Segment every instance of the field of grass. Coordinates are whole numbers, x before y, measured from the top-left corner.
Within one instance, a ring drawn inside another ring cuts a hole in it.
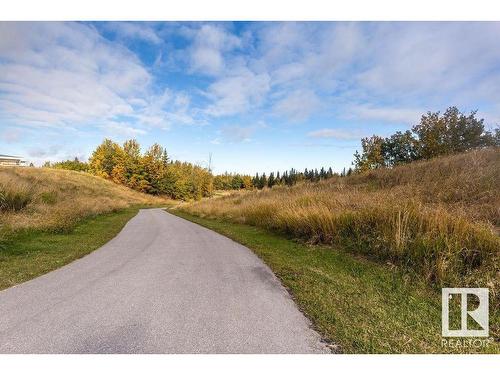
[[[500,218],[500,149],[488,149],[399,167],[391,170],[379,170],[343,178],[335,178],[317,183],[305,183],[290,187],[276,187],[262,191],[235,193],[230,196],[182,205],[182,210],[201,217],[220,218],[233,222],[254,225],[316,244],[336,245],[372,259],[390,263],[417,273],[429,283],[445,286],[474,286],[489,287],[497,307],[500,307],[500,238],[497,231]]]
[[[387,265],[437,291],[442,287],[487,287],[490,291],[490,310],[498,314],[500,310],[500,239],[498,232],[500,215],[500,149],[482,150],[410,164],[392,169],[382,169],[343,178],[335,178],[317,183],[305,183],[290,187],[280,186],[261,191],[233,193],[229,196],[180,205],[179,210],[202,218],[223,220],[228,223],[246,224],[297,239],[309,245],[316,244],[327,245],[374,262]],[[500,337],[500,328],[498,321],[490,329],[493,336]],[[310,252],[322,262],[317,250]]]
[[[0,290],[35,277],[68,263],[84,255],[101,246],[114,237],[130,218],[136,214],[139,207],[165,204],[165,200],[137,192],[97,177],[81,172],[43,168],[21,168],[5,167],[0,169]]]
[[[376,263],[329,246],[305,244],[254,226],[232,223],[222,220],[201,218],[176,210],[169,210],[174,214],[218,232],[250,248],[267,263],[290,291],[298,306],[310,318],[318,332],[331,343],[333,350],[346,353],[500,353],[500,342],[494,342],[484,349],[449,349],[441,346],[441,294],[423,281],[404,273],[388,265]],[[500,316],[498,312],[490,317],[490,325],[499,325]]]

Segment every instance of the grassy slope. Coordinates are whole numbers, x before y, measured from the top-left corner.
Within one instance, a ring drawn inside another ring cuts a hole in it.
[[[0,290],[43,274],[83,256],[104,244],[115,236],[130,218],[136,214],[139,207],[165,205],[165,200],[143,194],[94,176],[80,172],[42,168],[10,168],[0,168]]]
[[[298,305],[312,321],[318,331],[328,340],[339,346],[337,349],[346,353],[429,353],[448,352],[441,345],[441,297],[438,291],[428,286],[424,282],[385,265],[354,257],[350,254],[332,247],[307,245],[257,227],[218,220],[202,218],[177,210],[171,210],[172,213],[216,231],[241,243],[250,248],[269,265],[282,282],[291,292]],[[483,352],[500,353],[500,345],[498,341]],[[482,352],[470,349],[455,350],[450,353],[471,352]],[[497,311],[491,323],[498,324],[500,318]]]
[[[80,172],[43,168],[26,168],[0,167],[0,197],[4,199],[8,207],[0,211],[0,226],[1,232],[15,232],[21,230],[43,230],[55,232],[70,231],[75,224],[85,218],[126,208],[135,205],[163,204],[163,200],[155,197],[137,192],[99,177]],[[26,206],[15,210],[9,206]]]
[[[32,230],[19,232],[10,237],[3,245],[3,249],[0,250],[0,290],[31,279],[60,267],[87,254],[103,245],[114,237],[133,216],[138,212],[138,208],[128,208],[112,213],[104,214],[91,218],[85,219],[75,226],[70,233],[56,233]]]
[[[392,169],[383,169],[344,178],[334,178],[317,183],[303,183],[290,188],[280,186],[260,191],[234,193],[230,196],[184,205],[181,209],[200,217],[224,219],[230,222],[249,224],[304,240],[310,243],[325,244],[349,250],[353,254],[367,257],[384,263],[388,262],[408,271],[417,273],[430,284],[445,286],[489,287],[492,307],[500,310],[500,238],[496,230],[500,224],[500,148],[482,150],[410,164]]]
[[[500,148],[491,148],[385,169],[314,183],[299,184],[290,188],[280,186],[260,191],[234,193],[229,196],[178,206],[180,210],[198,217],[190,219],[216,229],[246,244],[264,258],[294,293],[299,303],[328,338],[339,340],[347,352],[381,352],[440,352],[440,287],[488,287],[490,291],[490,335],[500,341],[500,238],[497,233],[500,223]],[[310,247],[295,245],[279,236],[294,238],[309,244],[322,244],[330,247]]]

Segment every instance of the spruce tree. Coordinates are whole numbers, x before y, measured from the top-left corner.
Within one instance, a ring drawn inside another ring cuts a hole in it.
[[[275,181],[274,172],[271,172],[268,179],[267,184],[268,187],[271,188],[275,185]]]
[[[319,174],[320,179],[325,179],[326,177],[326,173],[324,168],[322,167],[320,171],[320,176]]]

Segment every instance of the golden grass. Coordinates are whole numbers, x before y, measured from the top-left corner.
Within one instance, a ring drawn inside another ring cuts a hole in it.
[[[197,216],[223,219],[257,226],[283,233],[314,243],[322,243],[342,246],[352,252],[393,264],[416,273],[433,284],[455,286],[476,286],[489,287],[497,306],[500,299],[500,240],[495,228],[500,222],[500,149],[483,150],[411,164],[391,169],[377,170],[344,178],[336,178],[314,184],[305,183],[290,188],[281,187],[260,191],[235,193],[230,196],[182,205],[182,209]]]
[[[24,229],[47,230],[57,232],[70,230],[81,219],[99,214],[113,212],[134,205],[162,204],[163,200],[159,198],[140,193],[95,176],[75,171],[39,168],[3,167],[0,171],[0,198],[3,198],[4,205],[0,210],[0,224],[3,232],[13,232]]]

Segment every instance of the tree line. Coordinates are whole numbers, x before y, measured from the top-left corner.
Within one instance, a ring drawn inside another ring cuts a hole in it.
[[[43,167],[53,168],[58,169],[62,169],[73,170],[83,172],[87,172],[89,171],[89,167],[88,163],[80,161],[76,156],[75,159],[52,163],[48,161],[43,164]]]
[[[404,132],[399,131],[386,138],[375,135],[361,139],[362,152],[354,153],[354,169],[345,169],[339,174],[333,172],[332,168],[310,169],[299,171],[293,168],[282,173],[258,174],[254,175],[226,173],[214,176],[209,169],[186,162],[170,160],[166,150],[156,143],[143,153],[138,142],[134,140],[127,140],[121,145],[108,139],[104,140],[95,150],[87,163],[76,159],[53,163],[46,162],[45,167],[77,170],[97,175],[145,193],[169,196],[174,199],[188,200],[211,196],[214,190],[262,189],[277,186],[292,186],[302,181],[316,182],[336,176],[341,177],[381,167],[391,167],[419,160],[445,155],[463,152],[479,147],[500,146],[500,131],[498,127],[492,132],[485,130],[483,119],[476,119],[476,110],[466,116],[455,107],[450,107],[442,114],[438,112],[429,112],[422,116],[419,124]]]
[[[255,188],[262,189],[266,187],[271,188],[276,185],[281,186],[292,186],[303,181],[316,182],[330,178],[339,174],[334,173],[331,167],[327,169],[322,167],[319,171],[316,169],[306,169],[302,172],[293,168],[280,174],[279,170],[275,175],[273,171],[267,177],[265,173],[259,175],[258,173],[251,179]]]
[[[234,173],[225,173],[214,176],[209,170],[190,163],[170,160],[166,150],[156,143],[152,146],[142,155],[139,143],[135,140],[128,140],[120,145],[106,138],[93,152],[88,163],[76,159],[52,163],[46,162],[43,167],[73,170],[90,173],[145,193],[160,195],[166,195],[174,199],[188,200],[211,196],[214,190],[232,190],[272,188],[274,186],[291,186],[303,181],[315,182],[335,176],[341,176],[350,174],[352,169],[345,170],[340,174],[333,172],[332,168],[306,169],[302,172],[293,168],[288,171],[275,173],[250,175]]]
[[[327,169],[323,168],[319,169],[306,169],[302,172],[293,168],[288,171],[282,172],[272,172],[268,175],[265,173],[256,173],[254,176],[242,174],[225,173],[214,177],[214,189],[219,190],[260,189],[276,186],[292,186],[303,181],[315,182],[336,176],[340,176],[350,174],[351,170],[347,171],[345,170],[340,174],[334,173],[331,167]]]
[[[213,176],[207,169],[190,163],[170,160],[166,150],[158,144],[154,144],[142,154],[139,143],[135,140],[127,140],[121,145],[106,138],[93,152],[87,164],[76,159],[51,164],[46,162],[45,167],[69,169],[87,172],[110,180],[141,192],[158,195],[165,195],[175,199],[188,200],[211,196],[213,192]]]
[[[494,132],[486,131],[484,125],[484,119],[475,118],[477,111],[473,111],[468,115],[461,112],[455,107],[450,107],[442,114],[438,112],[429,112],[421,117],[420,123],[405,132],[397,132],[386,138],[375,135],[361,139],[362,153],[357,151],[354,155],[355,170],[359,172],[382,167],[390,167],[415,161],[463,152],[476,148],[495,146],[500,146],[500,128],[496,128]]]

